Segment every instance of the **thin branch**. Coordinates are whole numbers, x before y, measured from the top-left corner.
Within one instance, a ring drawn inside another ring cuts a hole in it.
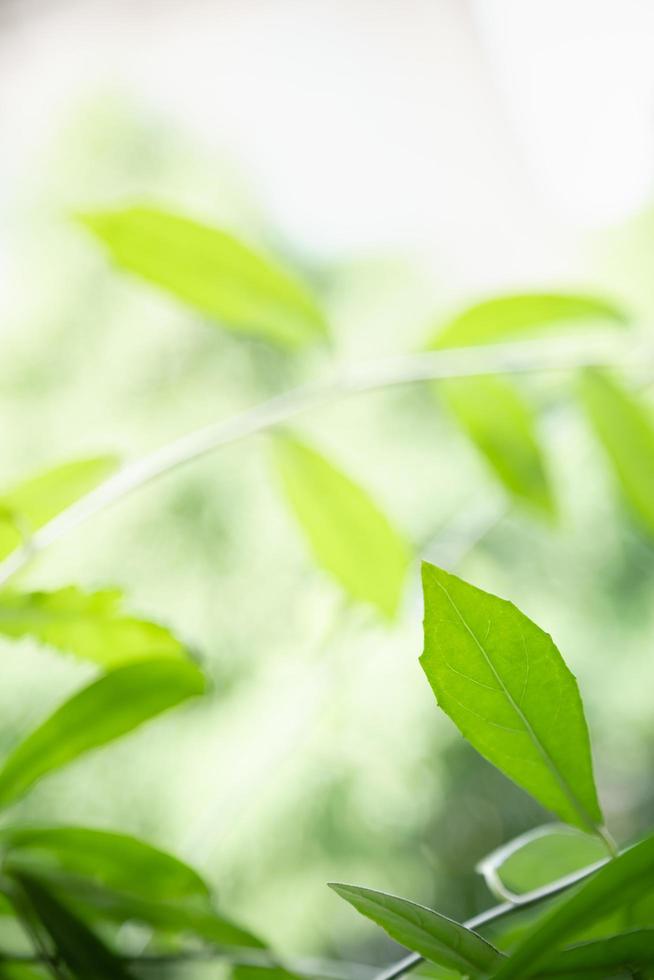
[[[553,343],[538,341],[483,347],[427,352],[342,371],[330,380],[299,387],[268,400],[230,418],[213,423],[194,431],[127,465],[47,523],[0,564],[0,587],[21,570],[37,555],[91,518],[137,490],[187,463],[200,458],[224,446],[284,424],[317,407],[362,393],[419,382],[502,373],[535,373],[569,371],[583,367],[615,365],[616,355],[629,353],[623,344],[604,338],[594,338],[592,345],[587,337],[582,348],[578,340]]]

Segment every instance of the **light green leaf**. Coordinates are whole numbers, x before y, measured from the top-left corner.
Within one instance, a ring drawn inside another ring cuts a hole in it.
[[[559,330],[580,325],[623,324],[627,321],[624,312],[611,302],[598,297],[559,293],[525,293],[488,299],[465,309],[439,329],[429,346],[434,348],[459,347],[491,343],[526,335],[531,335],[554,329]]]
[[[459,923],[425,907],[400,898],[361,887],[341,884],[330,884],[331,888],[362,914],[378,924],[396,941],[432,961],[447,968],[457,970],[470,976],[479,976],[497,968],[503,958],[495,948],[480,936]]]
[[[14,874],[13,879],[22,899],[49,935],[59,959],[70,971],[71,975],[79,980],[132,980],[133,975],[118,957],[89,928],[38,879],[24,874]]]
[[[150,719],[190,697],[203,693],[205,684],[203,675],[193,663],[180,659],[165,659],[141,661],[117,668],[84,688],[69,699],[16,747],[0,770],[0,806],[6,806],[25,794],[31,786],[45,775],[69,763],[80,756],[129,732]]]
[[[147,899],[164,901],[188,898],[209,899],[209,888],[196,871],[175,857],[143,841],[124,834],[74,826],[25,826],[0,828],[0,848],[4,853],[3,865],[5,869],[14,869],[37,873],[39,877],[53,875],[60,879],[75,877],[89,878],[94,884]]]
[[[231,967],[230,974],[232,980],[298,980],[298,975],[290,972],[279,966],[271,966],[240,964],[236,964]]]
[[[30,636],[45,644],[108,668],[139,659],[186,656],[184,648],[170,632],[160,625],[127,615],[122,609],[122,594],[116,590],[104,590],[90,594],[72,586],[52,592],[21,593],[10,591],[0,591],[0,633],[13,638]]]
[[[425,641],[421,662],[440,706],[481,754],[563,820],[586,831],[597,831],[603,822],[594,783],[588,732],[576,680],[565,664],[551,638],[509,602],[487,593],[428,563],[422,563],[425,613],[424,633]]]
[[[118,459],[113,456],[102,456],[65,463],[41,473],[0,492],[0,559],[4,558],[29,536],[108,477],[118,466]]]
[[[592,865],[605,862],[607,858],[605,845],[597,836],[586,834],[573,827],[562,824],[550,824],[535,829],[505,844],[479,862],[476,870],[483,875],[490,890],[502,899],[517,900],[526,893],[540,888]]]
[[[497,980],[507,980],[529,976],[546,965],[552,953],[563,945],[569,937],[616,910],[624,908],[634,901],[654,891],[654,837],[650,837],[631,848],[601,868],[566,901],[559,905],[546,917],[538,922],[535,928],[517,948],[496,974]]]
[[[503,378],[489,376],[470,379],[449,380],[438,384],[438,390],[450,411],[510,494],[522,503],[541,514],[552,516],[556,510],[553,495],[538,439],[534,412],[514,386]]]
[[[617,477],[625,499],[650,533],[654,534],[654,424],[646,407],[637,396],[629,392],[616,380],[603,371],[589,369],[583,372],[580,385],[581,400],[592,427],[605,449]]]
[[[274,262],[256,253],[226,232],[179,215],[144,206],[121,210],[81,215],[80,219],[108,248],[114,262],[120,267],[160,287],[180,300],[231,330],[254,335],[288,348],[298,348],[326,337],[327,329],[324,317],[308,289]]]
[[[635,971],[645,967],[654,966],[654,930],[636,930],[572,946],[548,958],[538,977],[562,980],[605,980],[609,975],[606,971],[624,969],[631,971],[628,975],[635,975]]]
[[[317,563],[334,577],[352,599],[373,604],[385,617],[392,618],[397,612],[406,578],[410,556],[408,545],[366,491],[309,446],[287,435],[274,435],[273,440],[274,458],[286,497],[301,526]]]

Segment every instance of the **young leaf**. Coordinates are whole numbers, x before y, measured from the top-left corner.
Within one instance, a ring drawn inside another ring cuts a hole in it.
[[[536,431],[535,414],[516,388],[503,378],[489,376],[484,378],[450,380],[439,383],[438,390],[449,409],[505,487],[515,498],[541,514],[552,516],[556,507]]]
[[[457,970],[470,976],[479,976],[499,967],[503,957],[496,949],[480,936],[459,923],[425,907],[406,900],[362,887],[331,883],[330,887],[362,914],[378,924],[396,941],[432,961],[447,968]]]
[[[654,534],[654,424],[646,407],[637,396],[629,392],[616,380],[603,371],[589,369],[583,372],[580,385],[581,400],[590,422],[610,460],[625,498],[650,533]]]
[[[487,593],[428,563],[422,563],[425,612],[424,632],[425,642],[421,663],[439,704],[481,754],[563,820],[586,831],[599,831],[603,822],[594,783],[588,732],[576,680],[565,664],[552,639],[509,602]]]
[[[569,937],[614,911],[626,907],[633,901],[654,891],[654,837],[650,837],[631,848],[603,866],[566,901],[560,904],[547,916],[538,922],[535,928],[517,948],[496,974],[497,980],[509,980],[513,978],[523,978],[537,972],[537,968],[545,967],[553,951],[562,946]]]
[[[25,874],[15,874],[13,879],[23,900],[50,937],[58,957],[77,980],[133,980],[133,975],[116,955],[64,904],[40,880]]]
[[[46,774],[69,763],[90,750],[105,744],[131,731],[148,720],[188,698],[203,693],[205,684],[203,675],[193,663],[180,659],[165,659],[141,661],[117,668],[84,688],[69,699],[16,747],[0,770],[0,806],[6,806],[25,794],[30,787]]]
[[[82,215],[81,220],[108,248],[115,263],[120,267],[160,287],[200,312],[234,331],[252,334],[288,348],[298,348],[324,338],[328,334],[324,317],[307,288],[272,261],[259,255],[225,232],[182,216],[143,206],[114,211]]]
[[[185,656],[185,649],[165,627],[127,615],[121,608],[122,596],[118,590],[104,590],[90,594],[72,586],[52,592],[21,593],[10,591],[0,591],[0,633],[13,638],[30,636],[46,644],[110,669],[126,662],[141,659]]]
[[[66,463],[41,473],[0,492],[0,559],[5,557],[22,543],[24,539],[107,478],[118,466],[118,458],[111,456],[100,456]]]
[[[542,971],[538,973],[538,977],[565,980],[606,980],[608,970],[625,969],[634,972],[640,968],[654,966],[654,929],[637,930],[579,944],[560,951],[547,959]]]
[[[373,604],[385,617],[395,617],[401,599],[410,557],[408,545],[367,493],[357,484],[309,446],[287,435],[274,435],[273,440],[274,457],[285,495],[300,524],[318,564],[333,576],[353,599]]]
[[[626,322],[625,313],[612,303],[597,297],[558,293],[526,293],[493,298],[481,302],[466,309],[440,328],[430,345],[435,348],[458,347],[489,343],[550,330],[587,324],[594,325],[598,323],[621,324]]]
[[[147,899],[165,901],[187,898],[208,899],[210,893],[207,885],[196,871],[177,858],[139,839],[123,834],[82,827],[67,826],[53,827],[10,827],[0,828],[0,848],[4,853],[3,866],[7,869],[36,871],[40,877],[52,875],[60,879],[71,877],[89,878],[94,884]]]

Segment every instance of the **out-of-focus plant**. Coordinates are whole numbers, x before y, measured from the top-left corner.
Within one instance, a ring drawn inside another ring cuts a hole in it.
[[[94,664],[99,673],[16,745],[0,766],[0,807],[9,808],[51,773],[204,691],[206,681],[194,655],[164,626],[125,613],[120,590],[87,592],[72,584],[50,592],[28,592],[15,584],[15,577],[48,546],[114,502],[187,462],[254,433],[268,434],[272,481],[286,500],[317,566],[333,578],[349,601],[373,608],[382,622],[396,617],[417,550],[365,489],[292,429],[300,415],[343,398],[392,385],[429,382],[515,502],[548,521],[556,515],[555,497],[539,434],[539,415],[512,379],[519,373],[555,370],[578,376],[578,398],[610,461],[627,502],[648,531],[654,535],[654,429],[640,397],[606,368],[626,345],[602,337],[606,327],[623,327],[628,319],[615,304],[586,294],[536,293],[486,299],[439,325],[420,352],[347,370],[333,366],[330,376],[287,392],[229,419],[209,424],[124,467],[111,457],[76,460],[28,479],[0,494],[0,633],[11,638],[29,637]],[[421,662],[441,706],[478,751],[565,823],[523,836],[483,861],[479,868],[501,904],[462,924],[400,898],[345,884],[332,887],[414,953],[384,973],[387,980],[415,968],[435,976],[643,976],[654,963],[653,921],[646,899],[654,884],[654,844],[651,839],[620,853],[605,825],[594,785],[588,733],[576,682],[550,638],[513,606],[432,566],[424,565],[425,651]],[[130,836],[75,826],[27,826],[11,821],[0,828],[2,914],[16,920],[20,949],[0,951],[0,976],[122,979],[204,955],[222,957],[238,970],[277,977],[318,972],[296,963],[282,965],[264,942],[220,912],[200,874],[170,855]],[[82,224],[104,243],[116,265],[167,292],[222,328],[258,337],[296,357],[311,346],[329,352],[329,320],[310,288],[279,265],[222,231],[181,216],[142,206],[81,216]],[[483,929],[515,912],[545,904],[514,950],[507,936],[482,937]],[[126,949],[119,927],[138,922],[145,931],[141,950]]]

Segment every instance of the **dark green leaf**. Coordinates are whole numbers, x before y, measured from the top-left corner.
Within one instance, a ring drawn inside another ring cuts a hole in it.
[[[568,979],[606,980],[608,970],[626,969],[634,971],[640,968],[654,965],[654,930],[635,930],[629,932],[581,944],[562,950],[548,959],[538,977]]]
[[[167,658],[158,660],[141,661],[117,668],[75,694],[18,745],[0,771],[0,806],[6,806],[20,797],[43,776],[67,764],[92,749],[105,744],[136,728],[146,721],[190,697],[204,693],[204,676],[193,663],[180,659]]]
[[[69,462],[43,472],[0,492],[0,559],[5,557],[33,533],[108,477],[118,466],[118,458],[111,456],[102,456]]]
[[[72,586],[52,592],[21,593],[8,591],[0,592],[0,633],[13,638],[30,636],[48,645],[109,668],[138,659],[161,658],[165,656],[181,657],[185,655],[184,647],[168,630],[157,624],[128,615],[122,610],[122,594],[116,590],[105,590],[89,594],[76,587]]]
[[[479,976],[498,967],[502,958],[500,953],[480,936],[458,923],[432,910],[403,899],[361,887],[341,884],[330,884],[330,887],[362,914],[378,924],[396,941],[432,961],[447,968],[458,970],[468,975]]]
[[[590,369],[583,372],[580,389],[582,402],[589,419],[610,460],[625,498],[633,510],[650,532],[654,535],[654,424],[644,403],[635,395],[629,392],[616,380],[603,371]]]
[[[509,980],[513,978],[524,978],[544,966],[554,951],[562,946],[569,937],[616,910],[624,908],[634,901],[654,891],[654,837],[650,837],[622,854],[601,868],[566,901],[559,905],[544,919],[538,922],[535,928],[517,948],[496,975],[498,980]]]
[[[300,347],[326,337],[327,329],[323,315],[307,288],[272,261],[259,255],[225,232],[178,215],[142,206],[115,211],[82,215],[80,220],[107,246],[114,261],[118,266],[160,287],[200,312],[232,330],[255,335],[286,347]]]
[[[564,820],[585,830],[596,831],[603,820],[594,784],[588,732],[577,684],[549,635],[540,629],[511,603],[476,588],[430,564],[423,563],[423,581],[425,612],[425,643],[421,663],[441,708],[448,714],[471,744],[487,759]]]
[[[335,577],[352,599],[370,603],[389,619],[397,612],[406,578],[410,556],[408,545],[371,498],[368,493],[309,446],[287,435],[276,435],[273,440],[274,456],[286,497],[303,530],[317,563]]]

